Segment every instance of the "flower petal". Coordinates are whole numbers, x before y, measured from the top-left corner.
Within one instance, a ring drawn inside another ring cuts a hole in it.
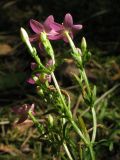
[[[31,84],[35,84],[35,81],[31,78],[30,78],[26,81]]]
[[[29,110],[31,110],[32,114],[35,114],[34,110],[35,106],[34,104],[30,105],[29,106]]]
[[[55,32],[59,31],[63,29],[63,26],[61,24],[54,22],[50,24],[50,26]]]
[[[18,120],[17,124],[20,123],[24,122],[28,117],[28,113],[30,109],[33,115],[35,114],[34,111],[34,104],[30,105],[29,104],[25,104],[23,105],[22,106],[18,108],[19,107],[15,107],[13,108],[13,112],[14,112],[19,115],[20,115],[20,119]]]
[[[70,33],[70,37],[73,39],[74,38],[72,30]]]
[[[63,40],[67,43],[68,43],[68,40],[66,36],[63,36]]]
[[[57,40],[62,39],[63,35],[62,37],[62,34],[58,34],[54,35],[50,34],[52,35],[48,35],[48,38],[51,40]]]
[[[16,106],[12,108],[12,111],[17,114],[22,114],[23,112],[22,108],[18,106],[16,108]]]
[[[38,34],[36,34],[29,37],[30,42],[34,42],[39,40],[39,38]]]
[[[72,28],[73,32],[75,32],[81,29],[82,29],[82,25],[73,25]]]
[[[30,21],[30,25],[33,31],[38,34],[42,31],[43,31],[44,28],[42,24],[35,20],[31,19]]]
[[[51,14],[45,21],[43,24],[46,32],[49,32],[51,29],[50,24],[54,22],[54,18]]]
[[[43,52],[44,51],[44,47],[42,43],[40,42],[38,45],[41,51]]]
[[[73,19],[71,15],[71,13],[70,15],[69,13],[65,15],[64,22],[63,23],[64,27],[72,27],[73,23]]]
[[[29,115],[25,114],[21,116],[17,123],[18,124],[23,123],[26,119],[27,121],[28,116]]]

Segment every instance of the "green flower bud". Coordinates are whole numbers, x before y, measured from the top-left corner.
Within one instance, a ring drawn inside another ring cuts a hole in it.
[[[48,120],[50,125],[53,126],[53,120],[54,122],[52,115],[49,114],[48,116]]]
[[[35,82],[38,81],[39,78],[37,76],[33,76],[33,79]]]
[[[25,29],[21,27],[20,31],[21,35],[21,37],[24,43],[26,43],[26,44],[28,48],[31,53],[34,51],[32,46],[29,40],[29,37]]]
[[[54,62],[54,52],[50,42],[48,38],[46,33],[45,32],[41,32],[40,38],[45,50],[47,53],[52,59]]]
[[[21,37],[24,43],[25,42],[29,40],[29,37],[25,29],[21,27],[20,31],[21,33]]]
[[[37,87],[37,91],[38,95],[43,96],[44,94],[43,89],[41,89],[38,85]]]
[[[83,37],[81,43],[81,49],[84,55],[84,53],[85,53],[87,49],[87,45],[85,37]]]

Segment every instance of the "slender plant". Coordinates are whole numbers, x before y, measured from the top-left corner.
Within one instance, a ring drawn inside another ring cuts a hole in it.
[[[26,104],[15,110],[16,113],[22,115],[18,123],[25,121],[29,116],[37,128],[41,138],[48,141],[51,146],[52,147],[56,148],[56,152],[51,156],[56,156],[62,159],[66,159],[75,160],[79,159],[82,160],[95,160],[95,155],[94,146],[96,137],[97,123],[95,108],[96,94],[96,86],[91,87],[85,71],[85,64],[89,59],[91,54],[88,50],[86,41],[84,37],[82,39],[80,48],[77,48],[74,43],[73,40],[75,33],[82,29],[82,24],[74,25],[73,23],[73,19],[71,15],[67,13],[62,24],[56,23],[53,16],[48,17],[43,24],[35,20],[31,19],[30,21],[30,25],[34,33],[30,38],[24,28],[21,28],[21,36],[23,41],[26,45],[30,53],[34,60],[34,63],[30,64],[33,71],[32,76],[28,81],[30,83],[35,85],[39,96],[43,100],[46,105],[51,106],[46,111],[44,115],[47,117],[45,123],[40,123],[38,118],[36,118],[34,111],[34,104],[30,105]],[[75,118],[73,115],[71,107],[71,100],[68,92],[60,87],[54,73],[56,68],[56,60],[55,55],[56,55],[52,46],[50,40],[62,40],[70,45],[71,49],[71,56],[75,63],[79,71],[79,75],[73,74],[73,76],[78,84],[82,92],[82,96],[86,106],[90,108],[91,114],[93,118],[93,126],[92,135],[88,133],[87,124],[84,123],[83,117],[79,116]],[[36,49],[32,46],[32,42],[36,42],[39,46],[40,50],[46,54],[44,63],[41,59]],[[75,132],[76,138],[72,136],[72,132]]]

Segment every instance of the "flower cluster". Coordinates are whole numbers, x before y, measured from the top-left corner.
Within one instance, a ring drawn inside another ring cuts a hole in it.
[[[49,74],[44,74],[36,73],[34,76],[34,77],[28,79],[27,82],[31,84],[35,84],[36,81],[40,80],[40,82],[44,82],[43,83],[47,81],[50,82],[51,82],[51,75]],[[46,64],[46,68],[52,67],[53,63],[53,61],[52,60],[48,60],[48,62]],[[31,69],[33,70],[37,69],[37,64],[33,62],[31,64]]]
[[[57,23],[54,21],[54,17],[52,15],[48,16],[44,22],[43,23],[39,23],[38,21],[31,19],[30,22],[30,26],[35,34],[29,37],[30,42],[37,42],[42,52],[46,46],[47,48],[45,49],[48,49],[48,47],[45,43],[45,47],[43,44],[43,36],[46,35],[49,40],[58,40],[62,39],[66,42],[68,42],[68,37],[66,35],[67,32],[72,39],[73,39],[76,32],[82,29],[82,25],[74,25],[73,23],[73,19],[72,17],[68,12],[65,16],[64,20],[62,24]],[[51,82],[51,75],[48,74],[44,75],[44,76],[38,73],[36,73],[33,77],[28,79],[27,82],[31,84],[35,84],[36,81],[41,80],[39,81],[44,82],[46,81]],[[37,68],[37,64],[36,63],[32,63],[31,65],[31,69],[34,70]],[[49,55],[51,56],[53,62],[54,64],[54,60],[53,51],[52,49]],[[50,50],[52,48],[49,48],[49,52]],[[47,68],[49,67],[47,66],[46,66]],[[48,65],[47,63],[46,65]]]
[[[41,45],[40,36],[41,32],[45,32],[47,35],[49,40],[58,40],[62,39],[66,42],[68,42],[67,38],[65,34],[65,32],[68,32],[72,39],[73,39],[74,36],[76,32],[78,32],[81,28],[82,30],[82,25],[78,24],[80,25],[74,25],[73,23],[73,19],[72,17],[68,12],[65,16],[64,20],[62,24],[57,23],[54,21],[54,17],[52,15],[47,18],[43,24],[38,22],[38,21],[31,19],[30,21],[30,25],[35,34],[30,37],[30,41],[33,42],[37,41],[39,42],[39,46],[41,49]]]
[[[38,84],[44,85],[42,84],[47,84],[51,82],[52,77],[51,73],[53,72],[52,68],[54,68],[55,61],[54,58],[54,53],[53,51],[50,43],[49,40],[59,40],[61,39],[67,42],[69,41],[67,35],[66,37],[66,32],[73,40],[75,33],[77,33],[81,28],[82,30],[82,26],[81,24],[75,25],[73,23],[73,19],[71,15],[72,14],[67,13],[62,24],[57,23],[54,21],[54,17],[52,15],[48,16],[44,22],[43,23],[39,23],[38,21],[31,19],[30,22],[30,26],[34,33],[32,36],[28,37],[27,33],[23,28],[21,29],[22,33],[22,38],[25,43],[26,43],[33,58],[37,59],[38,60],[34,63],[31,63],[31,68],[33,71],[33,76],[27,80],[28,83],[33,84],[40,85]],[[22,123],[23,122],[28,118],[28,113],[30,109],[33,115],[34,113],[34,104],[30,105],[26,105],[26,104],[19,108],[15,108],[14,111],[16,114],[20,115],[20,119],[19,119],[18,123]],[[41,61],[40,60],[38,55],[37,57],[37,53],[35,49],[36,48],[33,48],[30,42],[37,42],[39,46],[40,49],[46,48],[46,50],[50,58],[47,62],[45,66],[43,65],[41,65]],[[40,68],[41,66],[48,70],[52,71],[50,72],[46,72],[42,71],[40,74]],[[47,42],[46,40],[47,38]]]

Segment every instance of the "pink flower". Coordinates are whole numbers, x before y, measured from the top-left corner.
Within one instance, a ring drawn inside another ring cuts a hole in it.
[[[13,108],[13,112],[14,112],[18,115],[20,115],[20,118],[17,123],[23,123],[28,117],[28,113],[31,109],[32,114],[34,115],[35,114],[34,111],[34,104],[30,105],[29,104],[25,104],[20,107],[15,107]]]
[[[31,19],[30,22],[30,26],[35,33],[35,34],[30,37],[30,41],[32,42],[39,41],[39,46],[41,49],[40,36],[41,32],[46,32],[46,33],[48,37],[48,39],[52,40],[56,39],[55,36],[56,38],[56,34],[59,34],[53,29],[52,29],[50,24],[54,22],[54,18],[51,14],[44,22],[43,24],[38,22],[38,21]]]
[[[56,39],[57,40],[58,39],[62,39],[66,42],[68,42],[68,39],[66,38],[65,31],[67,31],[73,40],[73,38],[75,33],[79,31],[81,28],[82,30],[82,25],[81,24],[75,25],[73,23],[73,18],[72,17],[68,12],[65,16],[63,23],[61,24],[54,22],[50,23],[50,25],[54,31],[58,33],[58,35],[57,33],[54,37],[54,41]]]

